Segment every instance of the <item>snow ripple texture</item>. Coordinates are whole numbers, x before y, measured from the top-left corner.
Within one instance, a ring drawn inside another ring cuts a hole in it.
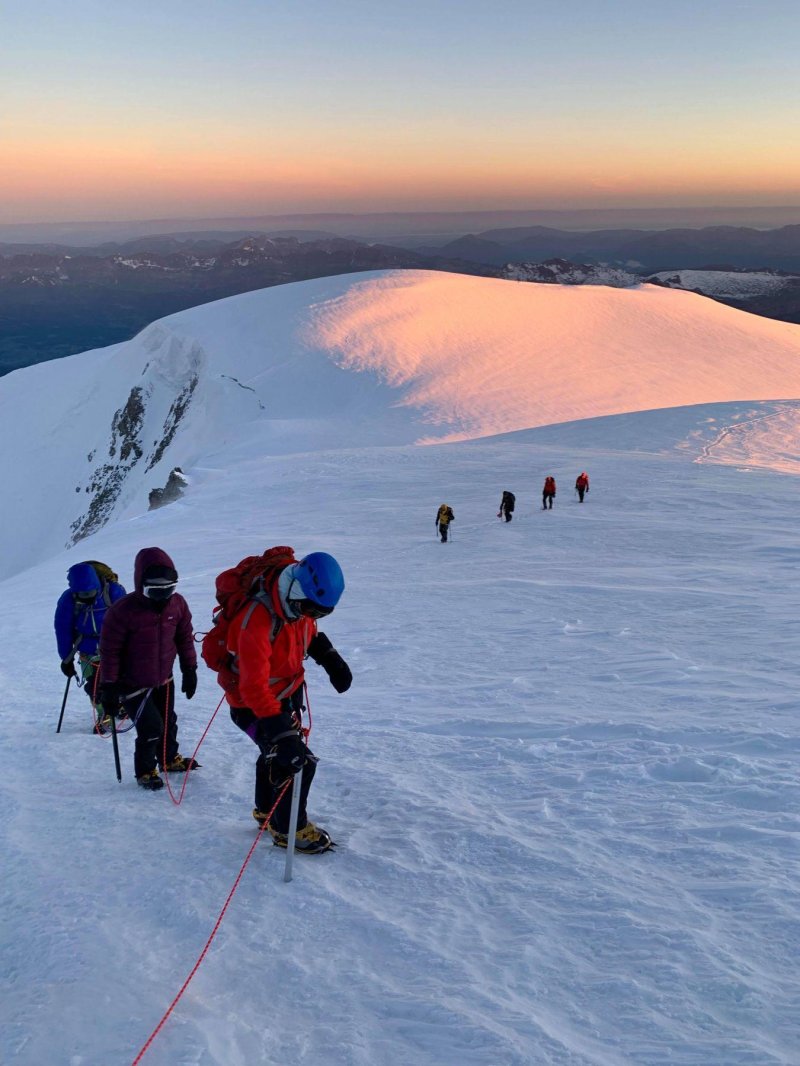
[[[353,666],[354,688],[340,698],[310,666],[314,749],[321,759],[309,811],[341,843],[338,854],[296,861],[293,883],[281,883],[283,855],[266,844],[256,853],[208,958],[146,1059],[154,1064],[330,1066],[795,1066],[800,1060],[800,736],[797,711],[797,480],[775,472],[696,463],[679,454],[622,453],[612,424],[606,447],[587,448],[577,426],[549,444],[546,436],[423,448],[404,447],[244,459],[228,471],[192,469],[193,491],[182,503],[108,528],[80,548],[115,565],[127,584],[136,549],[155,542],[173,553],[199,630],[208,624],[216,571],[274,542],[334,552],[348,577],[345,598],[325,629]],[[117,786],[109,744],[91,736],[87,700],[73,691],[61,736],[54,734],[63,686],[50,629],[53,605],[74,552],[4,582],[0,638],[5,705],[0,721],[0,830],[3,856],[2,1063],[101,1066],[132,1061],[196,959],[256,830],[250,816],[254,748],[220,713],[180,809],[134,786],[131,735],[121,738],[124,782]],[[191,704],[178,700],[182,749],[190,751],[219,698],[207,671]],[[434,512],[443,500],[455,509],[454,541],[442,546],[434,535]],[[508,526],[494,517],[504,487],[517,493],[517,512]],[[555,510],[540,511],[540,484],[549,472],[559,480]],[[593,479],[587,502],[579,506],[569,486],[584,467]]]

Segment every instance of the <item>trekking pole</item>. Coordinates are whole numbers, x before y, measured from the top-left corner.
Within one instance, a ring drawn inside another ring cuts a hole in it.
[[[292,869],[294,853],[294,846],[296,837],[303,769],[301,768],[294,776],[290,814],[290,821],[287,839],[287,852],[283,882],[290,882],[292,878]]]
[[[117,780],[120,784],[122,780],[116,724],[116,715],[110,715],[111,721],[112,742]]]
[[[62,725],[71,680],[73,679],[71,674],[67,679],[59,718],[56,732],[60,733]]]

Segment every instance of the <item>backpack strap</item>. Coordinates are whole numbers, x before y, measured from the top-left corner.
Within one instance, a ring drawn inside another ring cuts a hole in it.
[[[263,576],[259,579],[257,592],[251,597],[242,623],[241,630],[245,629],[251,618],[256,606],[260,604],[267,610],[272,620],[272,627],[270,639],[273,643],[286,622],[278,616],[274,610],[269,592],[263,588]],[[295,683],[300,675],[293,675],[289,677],[269,677],[269,684],[273,685],[279,682],[287,682],[284,688],[274,695],[279,701],[289,695],[295,687]],[[236,674],[240,673],[235,655],[231,664],[231,671]],[[309,639],[306,633],[306,638],[304,652],[307,653]]]

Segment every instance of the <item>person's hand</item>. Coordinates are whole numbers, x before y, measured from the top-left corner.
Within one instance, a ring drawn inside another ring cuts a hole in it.
[[[333,646],[330,640],[324,632],[318,632],[312,639],[308,647],[308,655],[325,670],[333,686],[340,693],[347,691],[352,684],[352,674],[347,664]]]
[[[76,676],[76,670],[74,665],[74,661],[71,659],[61,661],[60,668],[63,675],[69,678]]]
[[[274,763],[288,774],[294,774],[303,767],[310,754],[294,721],[293,716],[285,711],[280,714],[259,720],[257,726],[256,739],[263,756]]]
[[[195,693],[197,688],[197,669],[192,667],[187,667],[182,673],[182,679],[181,690],[186,696],[187,700],[191,700]]]
[[[352,683],[352,673],[347,663],[336,650],[332,649],[323,658],[320,664],[326,672],[331,683],[338,693],[344,693],[349,689]]]
[[[303,768],[309,756],[309,750],[299,734],[293,733],[278,740],[273,746],[274,760],[277,766],[288,773],[295,774]]]
[[[117,682],[107,682],[100,685],[100,698],[99,702],[105,713],[112,717],[119,717],[123,712],[123,692]]]

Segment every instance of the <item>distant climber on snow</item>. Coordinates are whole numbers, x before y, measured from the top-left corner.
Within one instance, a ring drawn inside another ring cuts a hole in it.
[[[553,501],[556,495],[556,483],[554,477],[550,476],[547,476],[544,483],[542,500],[543,502],[543,509],[552,509],[553,505]]]
[[[510,522],[513,516],[513,512],[515,508],[515,495],[507,490],[503,490],[500,508],[497,517],[499,518],[504,517],[506,522]]]
[[[584,500],[584,494],[589,491],[589,479],[588,474],[584,471],[579,474],[575,484],[575,488],[581,504]]]
[[[182,677],[181,690],[190,701],[197,688],[197,659],[193,639],[191,612],[186,601],[176,590],[178,574],[169,555],[160,548],[150,547],[137,552],[134,569],[135,591],[122,598],[109,609],[101,632],[100,651],[103,673],[101,692],[104,711],[116,717],[125,712],[134,721],[137,733],[134,757],[134,769],[138,785],[153,792],[164,786],[157,767],[170,772],[186,772],[197,767],[198,763],[179,754],[172,669],[178,657]]]
[[[54,624],[61,671],[68,678],[77,676],[74,658],[77,651],[80,676],[78,684],[83,686],[97,714],[96,731],[101,732],[106,719],[99,705],[100,658],[98,649],[100,633],[108,608],[127,593],[124,587],[118,583],[117,574],[104,564],[94,561],[75,563],[67,572],[68,587],[60,596],[56,607]]]
[[[317,630],[317,620],[332,614],[344,589],[344,577],[337,561],[325,552],[314,552],[297,561],[290,547],[273,547],[259,556],[250,556],[217,577],[216,589],[218,604],[214,624],[203,640],[202,658],[215,671],[230,708],[231,720],[260,748],[256,768],[254,819],[269,831],[276,846],[287,848],[292,796],[291,786],[277,800],[287,782],[302,769],[299,813],[294,850],[314,855],[332,848],[331,834],[308,820],[306,804],[317,760],[306,744],[307,732],[302,725],[305,683],[304,662],[306,655],[323,668],[338,693],[347,692],[353,679],[349,667],[325,634]]]
[[[452,509],[449,505],[443,504],[438,509],[435,521],[435,526],[441,538],[441,542],[444,543],[448,541],[448,532],[450,523],[454,521],[454,513]]]

